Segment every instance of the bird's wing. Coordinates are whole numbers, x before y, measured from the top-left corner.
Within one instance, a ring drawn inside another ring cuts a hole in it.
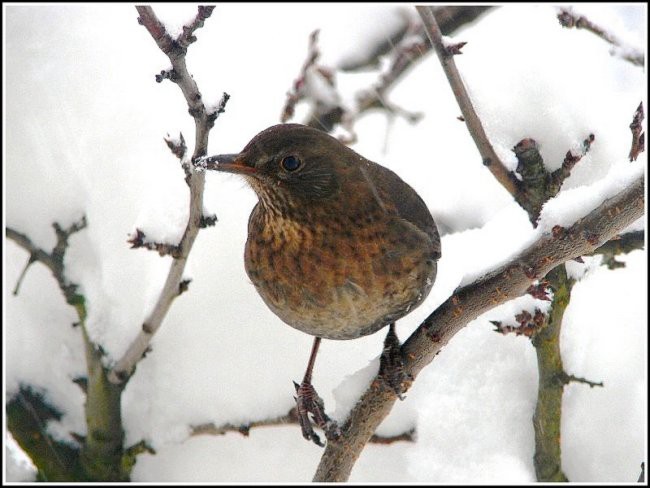
[[[441,249],[439,233],[433,218],[425,203],[415,190],[391,170],[368,160],[370,164],[362,166],[362,173],[376,190],[375,195],[378,200],[395,209],[399,217],[411,223],[428,235],[431,241],[435,252],[439,258],[441,254]]]

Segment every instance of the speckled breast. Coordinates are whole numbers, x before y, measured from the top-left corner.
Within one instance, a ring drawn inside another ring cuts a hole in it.
[[[347,222],[345,216],[337,216],[332,219],[315,219],[307,224],[300,224],[296,220],[272,218],[257,208],[251,216],[245,252],[245,266],[247,274],[270,309],[287,324],[308,334],[329,339],[351,339],[370,334],[398,319],[420,304],[429,293],[436,275],[436,255],[428,236],[408,221],[389,215],[370,216],[364,221]]]

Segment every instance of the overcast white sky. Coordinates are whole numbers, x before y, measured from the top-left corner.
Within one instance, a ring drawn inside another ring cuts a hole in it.
[[[88,302],[90,334],[116,361],[134,338],[163,284],[170,260],[143,250],[130,250],[126,240],[136,226],[158,240],[175,239],[187,217],[187,189],[177,160],[164,145],[163,136],[181,131],[191,145],[194,125],[177,85],[154,82],[154,75],[170,65],[137,19],[133,5],[4,6],[4,165],[5,222],[47,249],[54,244],[53,221],[66,225],[86,214],[89,227],[72,238],[65,265],[70,279],[80,284]],[[128,445],[145,438],[158,452],[140,456],[132,474],[133,481],[292,482],[310,481],[323,450],[303,440],[297,426],[253,429],[249,438],[238,435],[189,437],[189,426],[207,422],[236,424],[286,414],[293,405],[293,380],[301,380],[313,339],[285,325],[267,309],[244,274],[243,256],[247,219],[256,197],[233,175],[207,174],[205,207],[220,218],[216,226],[200,232],[185,272],[192,280],[189,292],[178,298],[123,395],[123,415]],[[543,211],[543,229],[585,214],[621,183],[645,171],[647,156],[629,164],[630,119],[641,100],[647,108],[646,71],[610,55],[608,45],[588,32],[562,29],[549,5],[507,5],[455,34],[455,39],[469,42],[457,62],[492,141],[506,160],[513,162],[511,148],[525,136],[536,139],[551,170],[591,132],[597,137],[588,155],[578,164],[560,196]],[[462,330],[422,374],[377,432],[389,436],[415,427],[418,442],[367,446],[349,480],[435,483],[534,482],[532,417],[537,391],[536,356],[528,338],[495,334],[489,320],[513,321],[514,313],[542,305],[524,297],[485,314]],[[436,218],[455,232],[443,236],[438,278],[427,301],[397,325],[402,340],[457,287],[517,253],[538,236],[525,215],[483,166],[464,125],[455,119],[460,113],[436,58],[431,55],[416,66],[390,94],[391,102],[426,115],[416,126],[398,117],[390,125],[383,113],[369,114],[358,121],[356,151],[394,170],[422,196]],[[562,353],[567,372],[606,384],[598,390],[572,383],[564,390],[562,431],[563,469],[572,481],[635,481],[647,453],[647,259],[644,250],[620,258],[628,265],[614,272],[598,265],[599,257],[569,267],[579,277],[562,328]],[[278,122],[286,95],[304,60],[309,32],[320,27],[323,62],[333,66],[391,28],[398,6],[363,4],[218,5],[189,51],[187,63],[206,100],[216,102],[225,90],[232,96],[211,134],[209,153],[237,152],[259,131]],[[66,415],[48,427],[51,433],[69,440],[69,431],[85,433],[82,393],[70,379],[84,373],[83,350],[74,317],[48,272],[38,264],[30,268],[17,297],[10,294],[28,257],[13,242],[4,241],[4,325],[5,397],[24,383],[40,388]],[[323,341],[313,382],[334,418],[342,418],[376,372],[384,331],[353,341]],[[634,45],[646,46],[646,5],[593,5],[575,8]],[[377,72],[337,77],[346,101],[377,78]],[[193,16],[193,6],[156,6],[163,20],[177,26]],[[9,447],[5,475],[11,481],[30,479],[31,473]]]

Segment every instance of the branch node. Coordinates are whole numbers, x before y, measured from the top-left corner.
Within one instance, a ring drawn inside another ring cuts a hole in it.
[[[218,220],[218,219],[215,213],[211,215],[202,215],[200,220],[200,224],[199,224],[201,228],[205,228],[210,227],[215,225]]]
[[[175,83],[179,81],[179,77],[174,69],[172,68],[173,69],[165,70],[161,70],[160,73],[155,75],[155,81],[160,84],[163,80],[167,79]]]
[[[167,134],[164,140],[168,147],[171,151],[179,160],[183,159],[187,151],[187,147],[186,142],[182,133],[183,132],[179,133],[179,138],[174,138]]]
[[[149,241],[146,240],[146,236],[142,230],[136,228],[135,233],[128,238],[127,241],[131,245],[131,249],[143,248],[151,250],[157,251],[161,257],[166,255],[170,255],[175,258],[181,257],[181,249],[180,245],[176,245]]]
[[[185,292],[189,289],[189,285],[192,280],[190,279],[183,279],[179,284],[179,288],[178,295],[180,295]]]

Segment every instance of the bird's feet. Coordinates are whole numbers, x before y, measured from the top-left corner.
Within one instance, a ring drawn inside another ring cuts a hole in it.
[[[413,377],[404,370],[404,359],[401,352],[400,343],[395,331],[394,324],[391,324],[387,335],[384,342],[384,347],[380,358],[379,377],[385,382],[388,387],[392,389],[400,400],[404,400],[403,394],[407,391],[413,381]]]
[[[306,439],[312,441],[319,446],[325,447],[319,436],[314,431],[308,415],[311,412],[314,423],[323,430],[327,440],[336,440],[341,434],[340,430],[336,422],[328,417],[324,410],[324,403],[310,382],[303,381],[302,385],[294,382],[297,395],[295,398],[297,406],[297,412],[303,436]]]

